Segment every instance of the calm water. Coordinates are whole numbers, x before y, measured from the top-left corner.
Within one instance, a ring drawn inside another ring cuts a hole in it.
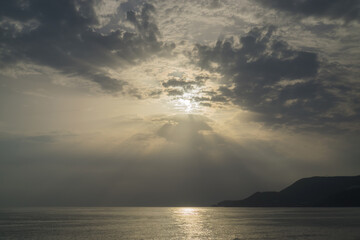
[[[85,239],[89,240],[96,239],[244,239],[248,240],[255,239],[267,240],[272,239],[281,240],[285,239],[338,240],[360,240],[360,208],[255,208],[167,208],[38,208],[6,209],[0,210],[0,239]]]

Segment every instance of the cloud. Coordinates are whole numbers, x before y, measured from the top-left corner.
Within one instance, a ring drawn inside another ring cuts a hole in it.
[[[148,93],[147,96],[153,98],[159,98],[163,92],[161,89],[156,89],[158,90],[153,90]]]
[[[171,79],[170,79],[162,83],[162,86],[166,88],[171,87],[182,87],[186,88],[192,85],[196,84],[196,82],[192,81],[186,81],[182,79],[179,79],[173,78]]]
[[[167,92],[167,95],[176,97],[177,96],[181,96],[185,94],[186,93],[191,93],[186,97],[191,101],[195,101],[199,102],[204,100],[205,99],[198,96],[199,92],[201,94],[207,80],[209,80],[209,76],[203,74],[197,75],[192,76],[191,79],[193,80],[189,80],[189,77],[182,76],[184,75],[180,73],[172,73],[168,75],[173,77],[169,79],[162,82],[161,85],[165,88],[164,91]],[[192,93],[195,92],[197,93]]]
[[[293,14],[304,16],[326,17],[332,19],[342,19],[346,21],[360,21],[360,5],[359,1],[355,0],[320,0],[316,1],[308,0],[256,0],[261,4],[267,7],[287,12]]]
[[[169,89],[165,92],[167,92],[168,96],[174,96],[183,95],[184,93],[184,91],[177,89]]]
[[[196,44],[191,57],[193,62],[204,70],[221,73],[229,84],[234,84],[234,88],[222,87],[218,90],[225,99],[217,96],[217,100],[226,101],[227,98],[244,109],[256,112],[261,114],[258,120],[271,125],[288,125],[301,128],[305,125],[319,126],[336,121],[347,121],[359,118],[360,114],[356,107],[352,109],[354,113],[350,117],[334,110],[344,101],[350,101],[356,105],[354,101],[357,94],[350,93],[349,84],[346,79],[344,71],[340,71],[341,66],[332,65],[320,60],[317,53],[294,49],[286,42],[273,35],[275,27],[270,26],[261,28],[254,28],[245,35],[239,38],[239,45],[230,40],[218,40],[214,46]],[[348,96],[353,96],[349,99],[345,100]]]
[[[0,66],[4,68],[20,62],[31,63],[51,67],[68,76],[76,76],[87,79],[97,84],[106,92],[112,93],[121,92],[128,83],[124,80],[110,75],[108,69],[114,69],[136,64],[152,56],[167,52],[174,48],[174,44],[167,44],[159,41],[160,33],[152,16],[155,11],[155,7],[149,4],[143,4],[141,9],[137,12],[127,11],[127,21],[135,27],[134,31],[116,29],[105,34],[97,30],[98,18],[95,12],[97,1],[87,1],[67,0],[59,2],[51,2],[43,0],[31,1],[1,1],[0,6],[0,39],[1,45]]]
[[[204,85],[205,81],[204,79],[199,76],[197,76],[196,79],[196,81],[190,81],[178,78],[173,78],[163,82],[162,85],[162,86],[166,88],[173,87],[180,87],[184,89],[184,90],[193,88],[193,86],[200,86]]]
[[[213,9],[217,9],[222,7],[222,2],[219,0],[211,0],[211,1],[206,4],[208,4],[208,8]]]

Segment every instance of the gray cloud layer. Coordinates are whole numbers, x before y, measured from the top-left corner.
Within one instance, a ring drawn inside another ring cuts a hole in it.
[[[127,20],[136,27],[134,32],[117,29],[106,34],[98,32],[93,28],[98,24],[98,19],[95,13],[96,1],[81,1],[73,0],[59,1],[31,0],[29,1],[1,1],[0,6],[0,43],[0,66],[5,67],[18,62],[28,62],[51,67],[65,74],[72,76],[79,76],[97,83],[104,91],[112,93],[121,91],[127,82],[122,79],[115,78],[109,75],[104,68],[116,68],[139,62],[154,54],[159,54],[164,51],[170,50],[175,46],[165,44],[158,40],[159,31],[152,18],[155,8],[149,4],[144,4],[140,12],[127,11]]]

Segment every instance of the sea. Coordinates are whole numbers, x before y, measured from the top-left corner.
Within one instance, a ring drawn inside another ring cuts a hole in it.
[[[0,209],[0,239],[61,240],[79,239],[94,240],[121,239],[204,239],[255,240],[306,240],[360,240],[360,208],[245,208],[197,207],[140,207],[68,208],[22,208]]]

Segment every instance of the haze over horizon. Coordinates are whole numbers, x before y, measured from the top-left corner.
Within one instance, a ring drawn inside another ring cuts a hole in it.
[[[257,191],[280,190],[301,178],[315,176],[348,176],[360,174],[360,3],[356,0],[311,1],[307,0],[203,0],[197,1],[127,0],[65,0],[59,1],[37,0],[0,0],[0,207],[13,206],[207,206],[225,199],[241,199]]]

